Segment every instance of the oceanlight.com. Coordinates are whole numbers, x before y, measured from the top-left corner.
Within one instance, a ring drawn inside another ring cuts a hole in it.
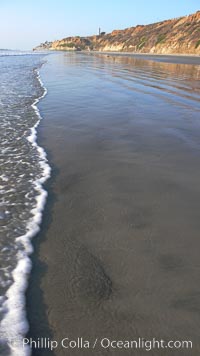
[[[28,347],[32,349],[44,349],[53,350],[58,348],[69,349],[93,349],[97,348],[119,350],[117,349],[131,350],[129,349],[138,350],[144,350],[148,352],[154,350],[168,349],[175,350],[188,349],[192,349],[193,345],[192,341],[188,340],[171,340],[167,341],[162,339],[159,340],[155,338],[148,340],[144,338],[140,338],[133,340],[112,340],[108,338],[98,338],[91,340],[87,340],[81,337],[74,340],[66,337],[59,341],[54,340],[47,338],[43,338],[31,339],[26,338],[19,340],[21,341],[15,339],[9,340],[10,345],[15,346],[17,344],[23,347]]]

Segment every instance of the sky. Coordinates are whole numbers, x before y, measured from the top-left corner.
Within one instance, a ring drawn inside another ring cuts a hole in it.
[[[163,20],[182,16],[190,14],[200,10],[200,0],[170,0],[166,1],[162,0],[96,0],[0,0],[0,48],[19,49],[26,50],[31,49],[42,42],[55,40],[70,36],[80,35],[81,36],[97,34],[100,26],[101,31],[110,32],[115,29],[122,29],[140,24],[145,24],[157,22]]]

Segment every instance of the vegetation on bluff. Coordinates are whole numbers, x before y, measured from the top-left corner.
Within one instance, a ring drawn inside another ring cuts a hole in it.
[[[77,36],[65,38],[59,41],[49,42],[43,44],[35,49],[67,50],[85,50],[108,51],[112,51],[148,53],[156,53],[169,54],[171,53],[200,54],[200,10],[194,14],[187,16],[147,25],[146,26],[140,25],[122,30],[116,30],[109,34],[103,33],[94,36],[82,37]]]

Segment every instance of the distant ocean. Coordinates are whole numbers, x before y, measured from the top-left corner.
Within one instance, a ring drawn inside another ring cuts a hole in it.
[[[37,127],[41,119],[37,106],[38,101],[45,96],[46,90],[41,82],[38,70],[44,62],[44,55],[14,51],[0,50],[0,178],[0,355],[29,355],[29,349],[23,348],[21,341],[28,329],[25,308],[25,290],[27,286],[27,281],[31,268],[31,263],[29,256],[32,251],[31,238],[38,232],[47,193],[42,186],[50,175],[50,170],[44,150],[37,143]]]

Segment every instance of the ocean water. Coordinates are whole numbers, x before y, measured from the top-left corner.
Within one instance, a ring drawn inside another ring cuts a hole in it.
[[[44,56],[29,53],[5,51],[0,51],[0,172],[0,355],[28,355],[30,350],[22,347],[21,340],[29,328],[26,319],[24,292],[27,286],[27,282],[31,267],[29,256],[32,251],[31,239],[38,231],[47,194],[42,186],[51,173],[44,150],[37,143],[37,127],[41,119],[37,104],[39,100],[45,96],[46,91],[39,77],[39,69],[44,61]]]

